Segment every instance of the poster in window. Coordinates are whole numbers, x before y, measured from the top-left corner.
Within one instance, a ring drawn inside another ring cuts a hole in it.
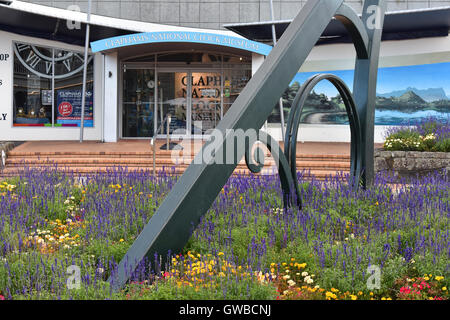
[[[81,122],[82,93],[81,90],[59,90],[57,93],[57,124],[60,124],[64,126],[80,126]],[[93,91],[87,91],[86,94],[85,110],[84,115],[84,127],[93,127]]]

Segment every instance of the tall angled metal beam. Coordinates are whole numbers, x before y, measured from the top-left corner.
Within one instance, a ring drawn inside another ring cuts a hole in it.
[[[375,108],[376,88],[380,48],[382,31],[384,20],[384,15],[386,8],[386,2],[383,0],[366,0],[363,7],[362,18],[362,22],[367,33],[369,42],[368,45],[368,58],[357,57],[355,66],[353,90],[354,99],[357,106],[361,124],[363,151],[362,156],[362,182],[364,189],[368,186],[372,185],[374,176],[374,126]]]

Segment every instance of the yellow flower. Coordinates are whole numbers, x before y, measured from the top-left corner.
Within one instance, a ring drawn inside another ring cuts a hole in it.
[[[444,291],[447,291],[447,287],[443,286],[445,287],[442,287],[443,292]]]
[[[438,281],[440,281],[444,279],[444,277],[442,276],[437,276],[434,278]]]
[[[124,242],[124,239],[121,238],[119,241],[120,242]]]

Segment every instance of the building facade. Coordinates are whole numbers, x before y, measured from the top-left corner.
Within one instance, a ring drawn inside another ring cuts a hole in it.
[[[264,21],[270,20],[270,0],[133,0],[92,0],[92,12],[99,15],[118,18],[189,27],[212,29],[222,29],[224,24]],[[443,0],[439,1],[431,0],[420,1],[412,0],[389,0],[387,4],[387,11],[411,10],[446,6],[450,6],[450,0]],[[305,0],[283,0],[279,1],[273,0],[274,20],[284,20],[293,19],[305,3]],[[76,4],[84,13],[87,9],[87,1],[77,1],[55,0],[51,1],[31,0],[24,0],[28,2],[65,9]],[[361,13],[363,0],[346,0],[345,2],[357,12]]]
[[[111,142],[121,139],[147,139],[154,136],[163,137],[189,136],[203,139],[220,121],[271,50],[272,46],[219,27],[226,22],[245,22],[247,18],[226,21],[219,19],[219,25],[201,27],[202,15],[191,14],[198,19],[194,28],[183,22],[147,18],[153,22],[165,22],[161,24],[140,21],[144,11],[138,9],[137,15],[128,20],[96,15],[92,16],[90,51],[87,64],[87,87],[84,114],[84,139]],[[0,141],[51,140],[78,140],[80,136],[84,55],[84,15],[67,9],[72,3],[82,4],[86,2],[48,1],[31,1],[40,5],[17,1],[10,4],[0,4],[0,98]],[[377,97],[380,107],[376,113],[375,142],[382,142],[385,130],[393,125],[402,125],[413,119],[435,114],[443,118],[450,116],[450,42],[448,22],[450,7],[443,10],[425,12],[426,16],[421,15],[423,31],[415,23],[418,17],[405,13],[400,20],[395,14],[390,16],[390,38],[381,43]],[[326,87],[318,88],[305,112],[299,136],[299,141],[350,141],[350,132],[340,97]],[[351,43],[343,41],[318,45],[313,50],[282,98],[285,119],[299,85],[309,76],[318,72],[329,72],[337,74],[352,86],[355,51]],[[274,138],[282,140],[279,109],[274,105],[274,112],[265,127]],[[141,1],[132,2],[137,9],[148,4],[161,9],[167,4],[174,5],[173,14],[185,3],[180,1]],[[114,16],[121,13],[99,11],[107,2],[113,9],[126,1],[94,1],[94,12]],[[229,16],[220,9],[231,2],[191,1],[199,7],[207,4],[216,5],[222,16]],[[233,6],[240,9],[246,4],[260,7],[268,1],[236,1]],[[280,9],[286,4],[302,5],[303,1],[275,1],[274,5]],[[443,26],[430,26],[429,21],[444,21]],[[439,2],[421,1],[424,6],[432,6]],[[406,21],[406,25],[399,25],[401,33],[396,26],[399,20]],[[416,28],[410,32],[404,33],[412,24]],[[258,15],[257,20],[266,20],[267,16]],[[64,9],[45,6],[41,4],[63,7]],[[81,27],[72,30],[78,23]],[[355,4],[362,1],[348,1]]]

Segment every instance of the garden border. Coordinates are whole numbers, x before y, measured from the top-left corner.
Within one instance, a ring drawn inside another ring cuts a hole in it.
[[[382,149],[375,150],[374,159],[375,172],[388,172],[393,174],[398,180],[403,179],[409,179],[424,176],[435,171],[442,171],[449,176],[450,170],[450,152],[430,152],[408,151],[386,151]]]

